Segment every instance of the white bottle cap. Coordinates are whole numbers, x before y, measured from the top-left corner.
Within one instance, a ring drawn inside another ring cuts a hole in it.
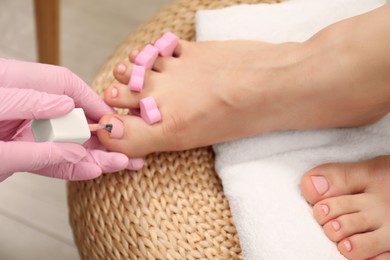
[[[82,144],[88,140],[91,136],[91,135],[86,117],[82,108],[76,108],[68,114],[62,117],[50,119],[37,120],[33,120],[32,125],[32,130],[35,137],[35,142],[67,142],[78,143]]]

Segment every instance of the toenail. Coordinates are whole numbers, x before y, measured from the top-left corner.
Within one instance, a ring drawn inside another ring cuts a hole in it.
[[[111,90],[111,98],[113,99],[117,97],[118,97],[119,93],[118,89],[115,87],[114,86]]]
[[[320,205],[322,210],[326,217],[328,215],[329,211],[329,207],[327,206],[328,205],[322,204]]]
[[[131,51],[131,56],[135,57],[139,54],[139,50],[135,50]]]
[[[134,65],[128,85],[131,91],[139,92],[142,90],[144,83],[145,71],[145,67],[137,65]]]
[[[340,230],[341,226],[339,222],[335,220],[334,219],[331,223],[332,226],[335,231],[336,231]]]
[[[158,50],[160,55],[163,56],[172,56],[173,53],[178,43],[179,39],[177,36],[170,32],[166,32],[161,38],[156,41],[154,45]]]
[[[119,66],[118,64],[116,71],[120,74],[124,74],[124,73],[126,70],[126,66],[124,64],[120,64]]]
[[[345,240],[344,242],[343,240],[343,244],[346,250],[349,252],[352,250],[352,246],[350,241],[349,240]]]
[[[142,158],[133,158],[129,160],[129,163],[127,168],[133,170],[139,170],[143,167],[144,163],[144,159]]]
[[[154,63],[158,56],[159,52],[155,47],[149,44],[139,53],[138,54],[135,59],[135,64],[142,66],[143,66],[147,69],[151,69],[152,68]]]
[[[116,139],[120,139],[123,137],[124,131],[124,127],[123,122],[118,119],[115,117],[111,117],[110,121],[109,119],[109,124],[112,124],[112,130],[110,134],[110,137]]]
[[[157,104],[153,97],[149,96],[140,100],[140,110],[141,116],[144,120],[146,122],[151,125],[157,122],[161,121],[161,114],[157,106]]]
[[[325,177],[321,176],[311,176],[311,179],[314,186],[316,190],[319,194],[320,195],[322,195],[329,189],[329,185]]]

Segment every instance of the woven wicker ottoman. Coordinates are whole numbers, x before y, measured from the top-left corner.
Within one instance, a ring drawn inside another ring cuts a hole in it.
[[[104,175],[94,181],[68,182],[68,198],[70,221],[81,259],[241,259],[241,251],[238,236],[232,218],[228,202],[224,195],[220,181],[214,170],[214,155],[210,147],[175,153],[163,153],[153,154],[147,157],[145,167],[137,172],[126,171]],[[119,62],[126,59],[130,51],[144,46],[152,40],[157,38],[167,31],[171,31],[183,39],[194,40],[195,35],[194,18],[196,11],[202,9],[214,9],[242,3],[279,2],[278,0],[262,1],[258,0],[175,0],[142,25],[120,45],[98,74],[93,84],[93,89],[101,95],[113,80],[112,72],[115,65]]]

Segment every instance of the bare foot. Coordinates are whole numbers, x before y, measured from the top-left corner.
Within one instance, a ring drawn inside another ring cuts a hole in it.
[[[371,160],[355,163],[324,164],[311,170],[303,176],[301,183],[302,194],[313,206],[314,217],[322,227],[328,238],[336,243],[340,252],[349,259],[390,259],[390,156],[383,156]]]
[[[105,101],[111,106],[125,108],[138,109],[140,99],[149,96],[154,97],[162,114],[162,122],[149,126],[136,116],[116,116],[124,125],[124,132],[120,139],[111,138],[106,132],[99,133],[99,140],[111,150],[123,152],[132,157],[139,157],[155,151],[174,151],[209,145],[230,140],[278,130],[356,126],[373,123],[388,113],[390,106],[390,91],[388,87],[390,83],[390,50],[385,43],[390,41],[390,28],[387,23],[390,4],[366,14],[343,21],[326,28],[304,43],[269,44],[255,41],[195,42],[180,41],[173,57],[159,57],[151,70],[146,71],[144,87],[141,93],[130,92],[127,86],[131,72],[136,51],[130,55],[129,61],[119,64],[113,72],[118,82],[109,87],[105,94]],[[106,116],[101,121],[106,124],[112,116]]]
[[[105,94],[105,102],[114,107],[137,109],[140,99],[149,96],[154,96],[162,115],[162,122],[151,126],[134,116],[118,116],[125,126],[124,138],[114,139],[104,132],[99,134],[100,141],[110,150],[123,152],[132,157],[139,157],[157,151],[176,151],[214,144],[230,140],[278,130],[333,127],[346,127],[372,123],[386,114],[388,110],[388,103],[381,102],[386,97],[381,93],[371,92],[374,100],[379,95],[383,96],[376,102],[363,105],[367,95],[365,91],[359,92],[355,84],[351,84],[345,76],[352,73],[349,68],[336,68],[340,61],[349,58],[340,56],[337,49],[329,52],[313,53],[309,44],[299,43],[290,43],[274,45],[259,42],[243,41],[198,43],[180,41],[175,57],[159,57],[152,70],[146,71],[144,87],[141,93],[130,92],[127,85],[131,72],[133,59],[132,54],[129,62],[118,65],[114,73],[118,82],[109,87]],[[316,72],[312,71],[315,60],[314,56],[322,56],[315,58],[324,61],[323,70]],[[341,71],[340,78],[323,80],[320,78],[328,78],[326,70]],[[105,116],[100,122],[107,123],[111,116]],[[296,76],[298,70],[302,73],[301,78]],[[338,63],[333,62],[337,57]]]
[[[278,81],[268,71],[273,68],[286,66],[298,59],[299,52],[294,50],[299,48],[300,44],[294,43],[275,45],[252,41],[240,41],[197,43],[180,41],[175,53],[174,57],[159,57],[156,61],[152,70],[146,71],[144,87],[140,93],[130,92],[127,85],[131,72],[135,53],[130,54],[129,62],[119,64],[114,72],[116,78],[118,82],[109,87],[105,94],[105,102],[114,107],[137,109],[140,99],[149,96],[154,96],[162,115],[162,122],[151,126],[147,125],[142,119],[132,116],[117,116],[125,125],[124,137],[119,140],[111,139],[107,134],[101,133],[99,137],[103,144],[112,150],[125,152],[130,156],[140,156],[156,151],[181,150],[208,145],[272,130],[283,120],[288,121],[288,117],[284,116],[286,107],[278,102],[285,96],[283,89],[278,86],[272,86],[272,82]],[[100,120],[104,122],[109,122],[111,115]]]

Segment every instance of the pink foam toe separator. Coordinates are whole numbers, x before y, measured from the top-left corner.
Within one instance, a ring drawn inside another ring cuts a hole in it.
[[[158,39],[154,45],[158,50],[160,55],[163,56],[172,56],[175,49],[178,43],[179,39],[177,36],[170,32],[166,32],[162,37]]]
[[[130,90],[134,91],[139,92],[142,90],[144,82],[145,72],[145,67],[137,65],[134,65],[128,85],[130,89]]]
[[[159,53],[158,49],[153,46],[149,44],[136,56],[135,60],[135,64],[142,66],[143,66],[147,69],[151,69],[152,68],[154,63],[157,58]]]
[[[141,117],[149,124],[153,124],[157,122],[161,121],[161,114],[153,97],[146,97],[140,101],[140,109]]]

